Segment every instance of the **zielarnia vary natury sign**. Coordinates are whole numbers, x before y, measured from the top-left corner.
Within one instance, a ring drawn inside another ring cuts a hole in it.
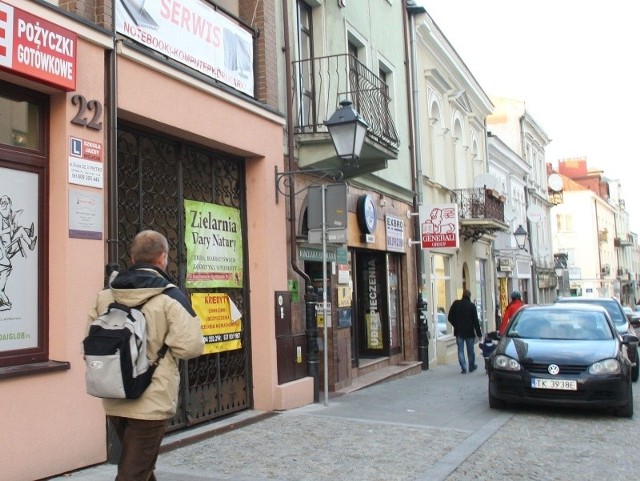
[[[240,210],[226,206],[189,200],[185,200],[185,243],[187,250],[187,265],[186,288],[216,287],[239,288],[243,286],[243,260],[242,231]]]

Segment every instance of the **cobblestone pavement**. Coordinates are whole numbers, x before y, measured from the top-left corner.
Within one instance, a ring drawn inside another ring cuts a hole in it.
[[[391,411],[369,420],[370,411],[363,406],[358,417],[355,412],[341,412],[339,405],[328,411],[319,406],[284,413],[239,430],[215,437],[188,448],[190,455],[185,457],[183,449],[163,454],[161,461],[162,468],[187,468],[202,472],[213,463],[219,479],[299,481],[343,480],[356,481],[467,481],[526,480],[530,481],[625,480],[635,478],[633,440],[640,427],[640,414],[631,420],[617,418],[605,412],[564,409],[523,408],[492,411],[487,407],[486,378],[462,385],[468,396],[477,397],[489,412],[481,414],[482,421],[488,423],[493,413],[506,417],[506,422],[479,443],[472,443],[465,449],[460,447],[471,438],[472,431],[439,423],[417,421],[425,413],[411,412],[413,404],[408,400],[405,406],[387,403]],[[428,382],[429,376],[424,374],[423,379],[415,376],[400,383],[368,388],[370,394],[397,385],[396,396],[403,396],[402,385],[408,382]],[[465,420],[453,406],[458,399],[449,396],[458,391],[454,386],[440,386],[442,393],[452,405],[449,414]],[[640,388],[635,390],[636,406],[640,395]],[[447,417],[447,410],[442,410],[439,415]],[[369,397],[386,397],[379,393]],[[460,376],[454,381],[467,380]]]
[[[512,411],[516,414],[456,469],[445,481],[465,481],[469,480],[486,481],[504,480],[551,481],[600,480],[613,481],[639,479],[636,457],[636,438],[640,430],[640,412],[631,419],[616,418],[605,413],[567,410],[526,408]],[[640,386],[634,384],[635,409],[640,409]]]
[[[409,377],[377,385],[339,397],[332,398],[326,407],[322,402],[269,416],[253,423],[225,431],[160,454],[155,475],[159,481],[465,481],[526,481],[625,480],[638,478],[634,470],[635,436],[640,430],[640,384],[633,385],[637,414],[633,419],[622,419],[603,412],[529,408],[490,410],[487,398],[487,377],[483,370],[461,376],[457,365],[443,366]],[[54,479],[77,481],[105,481],[115,479],[115,466],[105,464]]]

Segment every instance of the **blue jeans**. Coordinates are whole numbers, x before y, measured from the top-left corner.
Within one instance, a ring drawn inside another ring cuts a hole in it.
[[[456,337],[458,356],[459,363],[462,370],[465,371],[467,370],[467,363],[466,363],[464,350],[466,345],[467,356],[469,363],[469,368],[476,367],[475,360],[475,352],[474,350],[476,337],[468,338]]]

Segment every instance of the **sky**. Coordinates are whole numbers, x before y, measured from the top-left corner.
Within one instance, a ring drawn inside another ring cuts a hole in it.
[[[419,0],[466,65],[487,95],[523,100],[527,111],[552,141],[545,149],[546,160],[555,167],[559,158],[586,157],[588,167],[603,170],[606,177],[620,180],[632,231],[640,234],[640,168],[637,164],[640,135],[640,95],[637,91],[640,77],[640,56],[637,51],[640,46],[640,2],[629,0]]]

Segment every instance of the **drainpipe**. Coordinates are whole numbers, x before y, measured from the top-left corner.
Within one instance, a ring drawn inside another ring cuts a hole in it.
[[[318,300],[311,283],[311,279],[297,264],[296,254],[297,250],[296,235],[295,176],[289,176],[289,210],[290,264],[293,270],[304,279],[305,287],[305,306],[307,353],[307,374],[313,378],[314,388],[314,401],[319,402],[319,365],[318,332],[315,314],[315,304]],[[286,100],[287,134],[287,171],[294,171],[294,132],[293,99],[291,94],[293,91],[291,63],[292,65],[289,25],[289,0],[282,0],[282,13],[284,41]]]
[[[112,14],[112,35],[113,47],[107,54],[105,64],[106,72],[105,79],[107,83],[105,94],[107,107],[107,116],[108,174],[109,184],[108,199],[107,252],[108,256],[105,268],[105,287],[107,287],[110,275],[119,268],[118,235],[118,225],[117,160],[117,55],[118,41],[116,37],[115,10]]]
[[[412,111],[412,116],[409,116],[409,129],[412,139],[412,146],[411,153],[413,158],[411,164],[412,174],[415,184],[414,207],[414,213],[418,213],[423,201],[423,183],[419,105],[417,81],[417,57],[415,16],[426,13],[425,8],[416,4],[413,0],[406,0],[406,6],[407,16],[404,17],[405,33],[407,29],[407,18],[408,16],[410,41],[409,53],[405,45],[405,57],[411,57],[410,62],[406,61],[407,65],[411,64],[411,72],[407,74],[411,82],[411,97],[409,101]],[[424,267],[425,256],[420,244],[416,244],[416,279],[419,290],[416,303],[418,330],[418,350],[419,358],[422,362],[422,370],[429,370],[429,357],[428,302],[423,296],[425,278]],[[420,215],[414,215],[414,231],[420,237]]]
[[[107,153],[108,192],[107,197],[108,206],[107,211],[107,262],[105,270],[104,288],[108,287],[111,274],[119,269],[118,234],[118,211],[117,134],[117,57],[118,41],[116,37],[115,14],[115,9],[112,13],[112,23],[111,27],[112,39],[112,49],[106,53],[105,62],[105,75],[106,119],[108,128],[106,133]],[[107,461],[112,464],[117,464],[122,454],[122,446],[111,424],[107,422]]]

